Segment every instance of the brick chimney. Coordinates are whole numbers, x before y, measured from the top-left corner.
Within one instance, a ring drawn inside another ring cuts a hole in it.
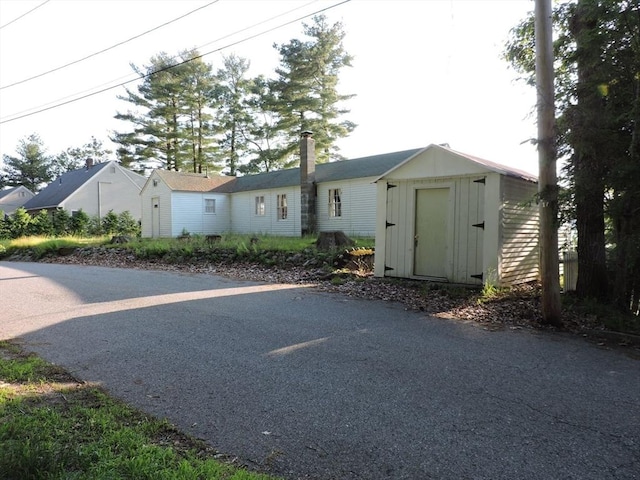
[[[316,157],[315,154],[315,141],[312,137],[312,132],[308,131],[301,132],[300,149],[300,177],[301,199],[301,225],[302,235],[316,233],[316,201],[315,168]]]

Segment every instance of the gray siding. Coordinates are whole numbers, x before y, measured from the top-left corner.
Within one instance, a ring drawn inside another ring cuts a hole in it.
[[[499,263],[500,267],[500,277],[502,285],[511,285],[538,280],[539,255],[538,240],[539,232],[538,209],[534,197],[537,191],[537,185],[526,181],[509,177],[503,177],[502,234]]]

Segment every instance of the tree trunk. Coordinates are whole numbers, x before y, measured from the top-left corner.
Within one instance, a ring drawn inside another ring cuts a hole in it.
[[[540,235],[541,260],[540,264],[542,284],[542,314],[543,322],[550,325],[561,325],[561,307],[559,277],[558,238],[558,191],[556,167],[554,89],[551,6],[551,0],[536,0],[535,9],[536,71],[538,131]]]
[[[605,252],[605,224],[604,220],[605,162],[601,146],[603,129],[601,123],[604,114],[602,100],[597,87],[601,84],[599,77],[600,56],[601,46],[598,41],[598,5],[591,0],[580,0],[571,23],[572,32],[576,40],[576,56],[578,77],[576,87],[577,104],[572,115],[572,143],[574,150],[572,159],[574,170],[576,213],[578,241],[578,268],[577,295],[582,298],[594,298],[604,301],[608,296],[608,283]]]

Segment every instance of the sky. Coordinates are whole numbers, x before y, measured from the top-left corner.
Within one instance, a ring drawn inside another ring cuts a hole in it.
[[[273,45],[287,43],[294,38],[303,39],[303,22],[310,23],[312,18],[299,18],[323,10],[329,21],[342,23],[345,34],[344,49],[353,56],[352,66],[340,72],[339,93],[357,95],[345,105],[351,112],[343,117],[359,125],[352,134],[338,143],[342,156],[354,158],[445,143],[455,150],[537,174],[538,166],[537,151],[529,140],[536,136],[534,89],[517,80],[518,75],[501,56],[510,30],[535,8],[533,0],[350,0],[283,0],[0,0],[0,154],[14,156],[20,140],[37,132],[51,156],[72,147],[80,147],[95,137],[108,148],[115,149],[108,139],[113,131],[128,131],[131,125],[113,118],[117,112],[124,112],[131,106],[117,97],[126,93],[121,83],[135,78],[131,65],[148,66],[150,58],[164,51],[170,55],[196,47],[215,71],[222,66],[223,55],[235,54],[251,61],[250,75],[273,77],[280,59]],[[63,105],[59,104],[105,89],[109,90]],[[90,57],[65,68],[58,68],[86,57]],[[133,91],[139,82],[126,84]]]

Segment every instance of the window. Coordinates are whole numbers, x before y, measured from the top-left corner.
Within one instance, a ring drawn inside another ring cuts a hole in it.
[[[287,218],[287,199],[286,194],[280,194],[277,196],[278,214],[278,220],[283,220]]]
[[[157,187],[158,185],[158,181],[159,180],[155,179],[153,181],[153,187]]]
[[[110,172],[111,174],[115,174],[116,173],[116,169],[115,166],[111,166],[110,168]]]
[[[260,216],[264,216],[266,212],[264,196],[256,196],[255,199],[255,215]]]
[[[341,189],[329,189],[329,217],[342,217],[341,200]]]
[[[205,198],[204,201],[205,213],[208,214],[215,214],[216,210],[215,209],[216,205],[215,204],[215,199]]]

